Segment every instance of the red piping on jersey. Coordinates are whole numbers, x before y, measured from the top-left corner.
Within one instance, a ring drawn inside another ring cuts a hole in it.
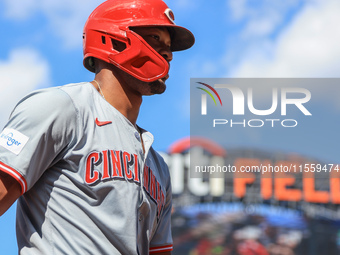
[[[151,247],[149,251],[149,254],[155,254],[161,252],[171,251],[173,250],[173,246],[172,244],[170,245],[155,247]]]
[[[0,170],[8,174],[13,177],[16,181],[18,181],[21,187],[21,195],[25,193],[27,190],[27,183],[25,179],[19,172],[7,165],[2,162],[0,162]]]

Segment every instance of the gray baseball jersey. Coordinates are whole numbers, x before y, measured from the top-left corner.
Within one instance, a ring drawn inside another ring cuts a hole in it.
[[[171,208],[171,186],[168,168],[162,158],[152,149],[153,135],[142,129],[142,136],[145,148],[144,154],[139,132],[125,117],[107,102],[101,96],[90,83],[80,83],[35,91],[21,100],[12,113],[8,123],[0,135],[0,169],[14,177],[21,185],[23,195],[18,199],[17,210],[17,237],[20,254],[44,255],[49,254],[146,254],[172,250],[172,241],[170,224]]]

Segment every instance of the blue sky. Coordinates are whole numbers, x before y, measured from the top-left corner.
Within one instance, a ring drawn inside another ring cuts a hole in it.
[[[156,137],[154,148],[164,151],[176,140],[189,135],[190,111],[189,91],[190,78],[199,77],[339,77],[340,69],[340,30],[338,26],[340,22],[340,2],[336,0],[223,0],[208,1],[198,0],[167,0],[166,3],[174,10],[176,23],[190,29],[196,35],[196,44],[189,51],[174,53],[166,94],[144,98],[141,113],[138,121],[139,125],[151,131]],[[94,75],[82,67],[82,28],[90,12],[102,1],[98,0],[1,0],[0,5],[0,25],[1,29],[0,52],[0,126],[5,124],[11,110],[19,99],[34,89],[92,80]],[[16,244],[14,230],[15,208],[12,207],[0,220],[0,240],[1,254],[16,254]],[[334,90],[330,98],[339,109],[340,105],[337,101],[340,88]],[[325,93],[326,88],[319,88],[319,93]]]

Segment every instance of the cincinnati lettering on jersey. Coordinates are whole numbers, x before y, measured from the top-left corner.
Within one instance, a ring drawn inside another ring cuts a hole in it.
[[[118,179],[132,181],[140,185],[141,183],[140,167],[138,163],[138,155],[122,151],[107,150],[100,152],[93,152],[88,155],[86,161],[85,182],[89,185],[94,185],[100,181],[112,179]],[[145,165],[143,171],[143,188],[149,196],[155,203],[157,206],[157,219],[158,221],[165,204],[165,196],[161,186],[154,174],[151,168]]]

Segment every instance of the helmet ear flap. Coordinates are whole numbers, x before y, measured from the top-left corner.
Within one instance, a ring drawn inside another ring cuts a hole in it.
[[[169,70],[169,66],[168,62],[147,43],[145,41],[141,36],[131,30],[127,30],[126,33],[127,43],[125,48],[121,51],[117,53],[113,53],[108,56],[110,62],[124,71],[128,73],[136,78],[145,82],[151,82],[166,76]],[[122,49],[124,43],[119,41],[118,45],[114,46]],[[118,42],[117,40],[114,40],[114,44]]]
[[[84,54],[84,66],[92,72],[95,72],[95,58],[103,60],[107,62],[111,62],[108,59],[108,54],[117,54],[123,51],[127,48],[127,39],[123,36],[117,37],[113,35],[106,33],[107,32],[98,31],[94,29],[89,29],[83,34]],[[125,36],[125,31],[124,34]]]

